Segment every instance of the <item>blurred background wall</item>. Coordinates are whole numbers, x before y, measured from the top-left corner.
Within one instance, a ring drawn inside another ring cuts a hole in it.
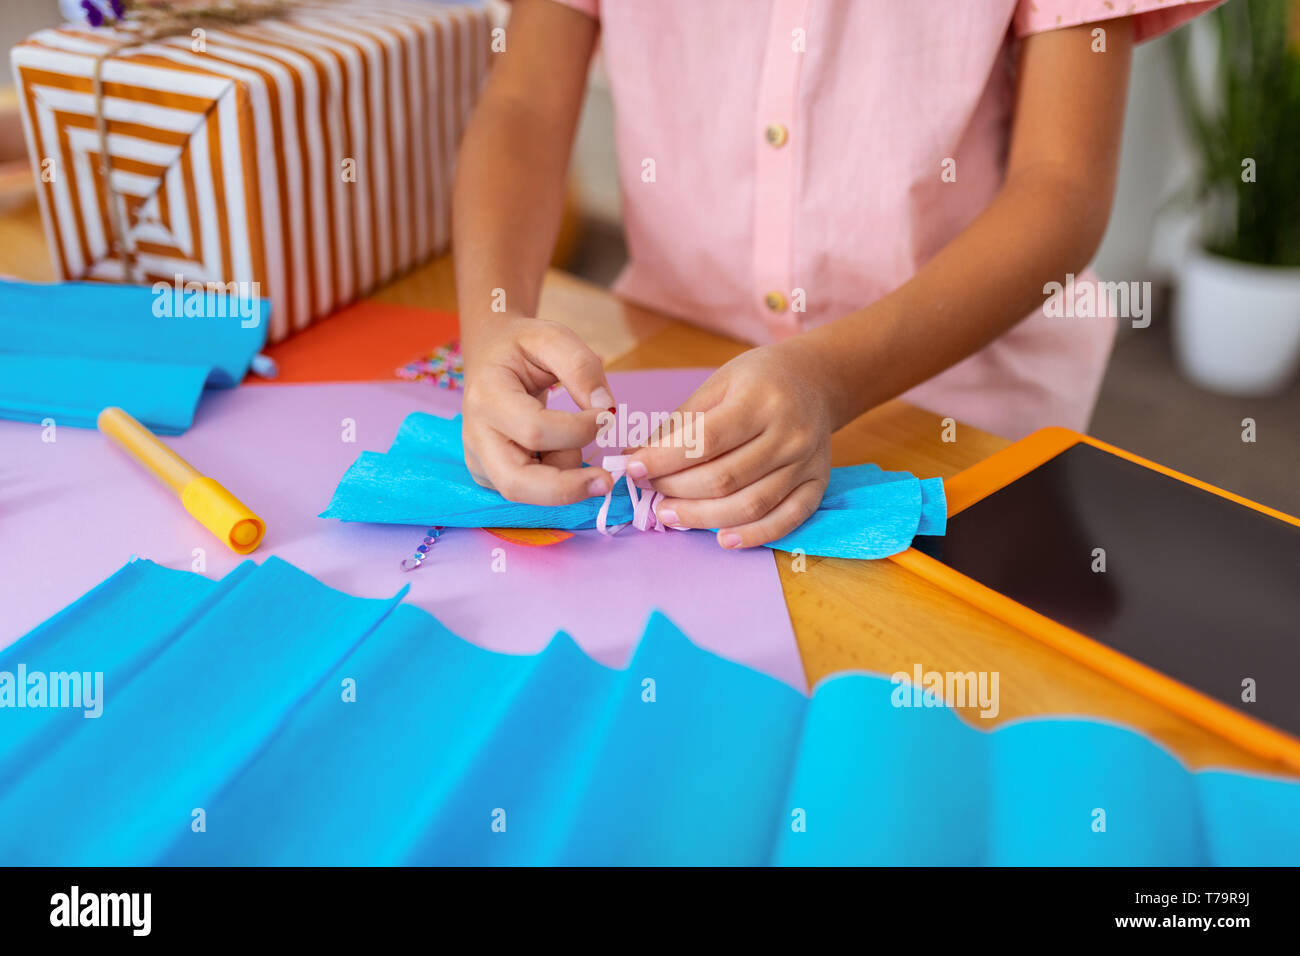
[[[6,51],[36,29],[52,25],[58,21],[57,4],[54,0],[3,0],[3,15],[0,19],[0,43]],[[6,74],[6,85],[12,82]]]

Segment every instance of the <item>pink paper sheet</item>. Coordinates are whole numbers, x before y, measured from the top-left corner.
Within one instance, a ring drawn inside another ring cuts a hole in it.
[[[612,666],[624,665],[653,608],[661,609],[701,646],[805,690],[806,684],[771,551],[725,552],[706,534],[649,534],[628,530],[610,539],[588,531],[550,548],[518,546],[478,530],[449,529],[422,568],[406,574],[397,567],[424,534],[422,528],[350,524],[318,518],[343,472],[362,450],[386,450],[405,414],[416,409],[449,416],[459,410],[460,395],[415,382],[242,388],[207,395],[188,434],[167,440],[178,453],[231,489],[267,521],[268,533],[254,560],[274,553],[339,589],[361,596],[388,597],[409,582],[408,601],[430,611],[454,632],[488,649],[533,654],[563,627],[593,657]],[[96,431],[60,427],[55,443],[44,443],[39,425],[0,421],[0,647],[4,647],[118,569],[133,553],[173,568],[192,568],[196,549],[203,549],[207,576],[219,577],[240,561],[189,516],[172,494]],[[617,400],[639,410],[673,408],[704,378],[702,370],[614,374],[610,381]],[[344,418],[356,421],[356,442],[343,442]],[[493,571],[495,549],[504,554],[506,571]]]

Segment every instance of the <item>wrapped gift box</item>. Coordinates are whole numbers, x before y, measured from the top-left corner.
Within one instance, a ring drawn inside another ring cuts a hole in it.
[[[277,341],[364,294],[377,284],[447,248],[454,151],[487,70],[491,27],[481,6],[392,0],[290,5],[285,15],[238,26],[210,25],[104,55],[131,35],[108,28],[68,27],[35,33],[11,52],[47,236],[57,273],[67,280],[252,283],[272,302],[270,340]],[[112,189],[102,181],[98,108],[105,119]],[[117,203],[131,256],[115,249],[110,203]],[[103,96],[97,102],[93,80],[96,61],[102,58]]]

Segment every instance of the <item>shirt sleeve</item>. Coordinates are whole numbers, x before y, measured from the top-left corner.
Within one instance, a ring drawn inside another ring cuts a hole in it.
[[[1019,37],[1035,33],[1130,16],[1134,22],[1134,42],[1142,42],[1159,36],[1218,5],[1224,0],[1019,0],[1012,19],[1014,34]]]

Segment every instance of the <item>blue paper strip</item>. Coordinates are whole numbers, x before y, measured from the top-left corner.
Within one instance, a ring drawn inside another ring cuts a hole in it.
[[[551,528],[573,530],[594,528],[601,501],[598,497],[564,507],[516,504],[475,483],[464,464],[460,417],[446,419],[425,413],[413,413],[405,419],[387,453],[363,452],[343,477],[323,517],[348,521],[456,527]],[[907,550],[916,534],[942,535],[946,527],[946,502],[940,478],[920,480],[907,472],[886,472],[874,464],[831,469],[829,484],[818,511],[796,530],[767,546],[777,549],[824,556],[869,559],[881,558]],[[608,517],[611,525],[632,520],[632,506],[623,482],[616,484]]]
[[[236,315],[171,315],[176,296],[170,286],[156,293],[151,287],[89,283],[41,285],[0,281],[0,418],[39,422],[51,417],[59,426],[94,427],[99,410],[110,405],[120,406],[157,433],[178,434],[188,429],[204,387],[230,387],[239,384],[265,340],[270,305],[266,300],[226,299],[222,311],[235,310]],[[252,317],[240,316],[236,303],[241,303]]]
[[[590,660],[562,634],[538,656],[501,655],[464,643],[418,608],[340,594],[276,558],[246,563],[220,583],[137,560],[6,651],[0,661],[0,704],[5,671],[104,668],[103,716],[0,707],[0,864],[379,864],[396,863],[601,864],[1295,864],[1300,861],[1300,784],[1218,771],[1190,772],[1149,738],[1122,728],[1079,719],[1032,719],[983,733],[943,707],[898,706],[900,688],[881,677],[847,673],[823,682],[809,699],[777,681],[700,650],[657,613],[627,670],[610,670]]]

